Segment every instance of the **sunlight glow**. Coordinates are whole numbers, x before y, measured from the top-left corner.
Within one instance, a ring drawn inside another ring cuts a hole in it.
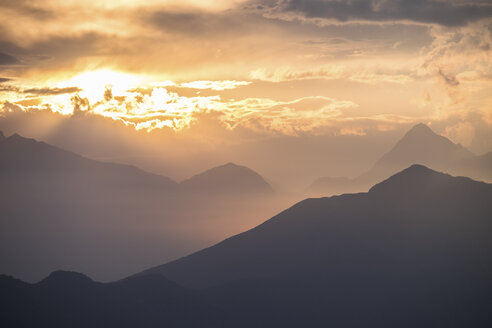
[[[74,85],[84,90],[80,94],[80,96],[88,98],[91,103],[93,103],[103,98],[104,93],[107,88],[111,89],[114,94],[121,94],[132,88],[134,88],[144,83],[146,79],[143,77],[138,75],[123,73],[105,69],[100,69],[102,70],[88,71],[76,76],[65,83],[68,85]]]

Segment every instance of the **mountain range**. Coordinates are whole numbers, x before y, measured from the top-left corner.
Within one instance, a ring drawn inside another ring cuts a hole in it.
[[[41,174],[50,176],[47,182],[69,184],[80,186],[85,185],[92,185],[95,189],[108,187],[129,188],[137,187],[148,188],[155,188],[168,191],[175,191],[180,190],[193,193],[198,192],[215,193],[213,192],[254,193],[273,192],[272,188],[259,174],[248,168],[231,163],[216,167],[194,176],[178,184],[168,177],[149,173],[129,165],[102,162],[88,159],[74,153],[31,139],[15,134],[6,138],[0,131],[0,174],[2,178],[16,180],[23,176]]]
[[[309,188],[310,192],[316,194],[335,194],[350,191],[350,192],[366,190],[374,184],[413,164],[421,164],[442,171],[457,175],[462,175],[485,181],[492,181],[492,152],[477,157],[467,149],[432,131],[427,125],[421,123],[414,126],[395,144],[393,148],[381,157],[370,170],[354,178],[338,177],[323,177],[314,181]]]
[[[252,229],[185,257],[150,269],[116,283],[101,284],[76,274],[55,274],[36,284],[26,284],[10,277],[0,277],[2,307],[9,309],[0,317],[2,322],[15,323],[18,327],[29,326],[30,318],[36,318],[36,324],[54,327],[69,326],[84,326],[127,327],[136,322],[142,327],[212,327],[489,327],[492,323],[489,312],[492,270],[492,241],[491,237],[492,185],[462,177],[455,177],[429,169],[421,165],[413,165],[373,186],[368,192],[305,200],[298,203]]]
[[[95,161],[44,143],[15,134],[7,137],[0,133],[0,206],[2,210],[0,224],[0,272],[13,274],[32,281],[36,280],[57,268],[87,272],[102,280],[115,280],[158,261],[175,258],[218,241],[227,236],[252,227],[268,216],[290,204],[292,200],[276,195],[268,183],[257,173],[245,167],[230,163],[210,170],[179,183],[167,177],[150,173],[128,165]],[[111,256],[112,264],[106,261]]]

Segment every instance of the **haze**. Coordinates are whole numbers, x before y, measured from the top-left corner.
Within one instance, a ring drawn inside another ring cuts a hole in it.
[[[202,328],[299,327],[380,328],[491,327],[492,249],[492,2],[486,0],[0,0],[0,327],[107,328]]]
[[[238,1],[6,1],[0,1],[0,138],[3,196],[2,227],[4,272],[33,281],[58,268],[81,271],[101,280],[113,280],[183,256],[253,227],[306,197],[368,191],[373,185],[414,164],[483,181],[491,181],[492,111],[492,7],[489,1],[378,1],[264,0]],[[205,175],[189,178],[219,166]]]

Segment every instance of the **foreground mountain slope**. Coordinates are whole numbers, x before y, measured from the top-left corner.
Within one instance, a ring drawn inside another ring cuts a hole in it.
[[[227,163],[227,164],[213,168],[202,173],[196,175],[180,183],[181,190],[193,193],[203,192],[225,194],[223,193],[244,194],[255,194],[270,193],[273,191],[270,185],[257,173],[246,167],[237,165],[233,163]]]
[[[490,260],[484,250],[491,250],[490,229],[492,225],[492,186],[465,178],[455,177],[433,171],[422,166],[414,165],[372,188],[368,193],[350,194],[328,198],[305,200],[251,230],[228,239],[214,246],[173,262],[150,269],[143,273],[160,273],[172,280],[184,285],[194,287],[208,287],[247,278],[291,276],[319,273],[334,275],[340,278],[351,272],[367,272],[367,266],[376,273],[389,274],[388,270],[403,268],[413,271],[415,267],[429,265],[429,269],[438,272],[444,268],[462,271],[464,263],[474,266],[477,259]],[[434,262],[433,257],[441,261]]]
[[[112,283],[98,283],[79,273],[61,271],[57,271],[36,284],[29,284],[7,276],[0,276],[0,305],[2,309],[0,316],[0,323],[4,327],[188,327],[210,327],[212,322],[220,322],[219,314],[213,307],[206,304],[197,293],[181,287],[161,276],[150,276],[128,279]]]
[[[250,231],[230,238],[214,246],[173,262],[149,270],[142,274],[159,273],[185,286],[203,288],[216,304],[221,304],[224,311],[253,325],[268,327],[451,327],[489,327],[492,323],[489,313],[490,295],[492,288],[492,185],[436,172],[419,165],[415,165],[376,185],[367,193],[351,194],[319,199],[306,199]]]
[[[111,284],[97,284],[80,275],[57,274],[33,286],[7,277],[0,277],[1,300],[0,324],[23,327],[18,322],[41,326],[161,327],[331,327],[353,328],[374,327],[426,328],[441,327],[491,327],[490,292],[492,288],[492,240],[491,235],[492,185],[436,172],[419,165],[415,165],[372,187],[369,192],[303,201],[253,229],[230,238],[212,247],[143,273],[139,276]],[[179,283],[199,290],[182,288],[164,278],[162,274]]]

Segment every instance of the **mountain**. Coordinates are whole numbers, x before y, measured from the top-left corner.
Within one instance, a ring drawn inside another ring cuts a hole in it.
[[[454,174],[466,176],[488,182],[492,182],[492,151],[482,155],[470,157],[453,162],[448,166],[448,171]]]
[[[304,200],[253,229],[225,240],[211,247],[177,260],[145,271],[141,275],[158,273],[184,286],[209,290],[231,311],[241,315],[256,313],[257,319],[269,326],[277,327],[284,326],[388,327],[428,327],[439,326],[462,327],[466,326],[485,327],[481,322],[492,323],[488,314],[489,294],[492,287],[492,219],[492,185],[436,172],[420,165],[414,165],[376,185],[366,193],[348,194],[326,198]]]
[[[337,178],[323,177],[314,181],[308,189],[310,193],[315,195],[324,194],[339,194],[343,192],[353,192],[366,190],[374,184],[413,164],[419,164],[450,173],[458,173],[460,170],[455,170],[453,164],[470,159],[476,156],[465,148],[434,132],[426,124],[420,123],[411,128],[395,145],[392,149],[381,157],[370,170],[353,179],[345,178]],[[492,166],[485,171],[492,175]],[[461,170],[463,172],[476,172],[471,169],[469,170]],[[479,177],[484,176],[482,171]],[[477,178],[477,174],[471,176]]]
[[[168,177],[152,174],[128,165],[101,162],[85,158],[81,156],[35,140],[22,137],[18,133],[6,138],[0,138],[0,175],[3,181],[16,181],[20,178],[44,179],[47,183],[66,187],[70,184],[77,184],[77,187],[86,186],[92,189],[105,188],[152,188],[171,191],[177,188],[177,184]]]
[[[220,317],[213,307],[206,304],[196,293],[179,286],[163,277],[158,275],[127,279],[111,283],[98,283],[79,273],[62,271],[53,272],[50,276],[35,284],[26,283],[8,276],[0,276],[0,303],[2,310],[0,317],[0,323],[4,327],[159,327],[211,327],[211,321],[218,322],[213,316]]]
[[[4,311],[0,312],[1,326],[140,327],[340,327],[348,328],[385,327],[491,327],[490,292],[492,288],[492,240],[491,235],[492,185],[437,172],[420,165],[413,165],[371,188],[368,193],[348,194],[328,198],[306,199],[253,229],[232,237],[214,246],[124,280],[107,284],[96,283],[80,274],[56,273],[36,284],[27,284],[9,277],[0,276],[0,305]]]
[[[473,154],[465,148],[436,133],[430,129],[427,125],[420,123],[411,128],[397,144],[376,163],[376,166],[381,165],[389,166],[402,165],[408,165],[417,162],[421,162],[429,165],[443,163],[452,161],[472,156]]]
[[[144,261],[146,248],[134,249],[140,239],[150,240],[159,225],[155,222],[168,222],[167,230],[171,231],[170,221],[164,213],[173,214],[168,205],[175,203],[177,184],[169,178],[145,172],[133,166],[95,161],[44,143],[15,134],[0,140],[0,209],[0,272],[20,276],[24,279],[36,280],[57,268],[86,270],[102,279],[114,279],[130,273],[148,262]],[[179,244],[161,231],[160,239],[164,238],[174,245]],[[146,231],[150,221],[154,222],[152,233]],[[113,257],[112,263],[106,262],[109,256]],[[115,249],[121,250],[122,254],[115,254]],[[166,246],[161,243],[153,245]]]
[[[0,136],[0,273],[10,274],[31,282],[36,281],[57,269],[82,271],[101,281],[109,281],[121,278],[157,262],[170,260],[217,242],[226,237],[251,228],[294,202],[291,196],[275,195],[261,177],[249,169],[231,164],[215,169],[191,179],[182,187],[167,177],[149,173],[132,166],[92,160],[59,148],[15,134],[7,138]]]
[[[435,242],[451,242],[452,236],[461,241],[465,236],[459,236],[464,231],[476,231],[478,237],[482,237],[485,228],[492,224],[489,218],[492,208],[492,185],[478,182],[462,177],[454,177],[433,171],[423,166],[415,165],[374,186],[368,193],[348,194],[326,198],[304,200],[255,228],[230,238],[212,247],[175,261],[150,269],[144,273],[160,273],[172,280],[189,287],[206,287],[250,277],[259,277],[306,270],[306,265],[345,265],[336,261],[336,257],[345,257],[345,251],[355,247],[354,251],[365,252],[360,246],[366,242],[372,247],[387,245],[389,253],[401,247],[400,242],[415,242],[435,231]],[[490,246],[490,241],[476,239],[475,244],[482,242]],[[404,239],[394,239],[400,234],[406,235]],[[440,248],[431,251],[447,251]],[[463,230],[452,230],[461,226]],[[422,239],[422,243],[431,241]]]
[[[257,193],[261,194],[274,192],[272,187],[257,173],[246,167],[237,165],[233,163],[227,163],[227,164],[213,168],[202,173],[196,175],[180,183],[180,188],[186,192],[197,193],[202,192],[216,194],[253,194]]]
[[[474,156],[469,150],[432,131],[427,125],[420,123],[411,128],[396,144],[389,152],[385,154],[377,161],[372,169],[359,177],[357,179],[361,182],[369,181],[370,184],[385,178],[413,164],[420,164],[440,169],[448,163]]]

